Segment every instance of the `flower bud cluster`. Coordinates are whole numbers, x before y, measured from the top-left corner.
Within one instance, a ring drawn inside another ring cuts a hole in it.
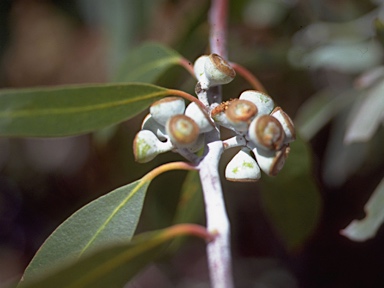
[[[209,121],[209,117],[206,112],[202,111],[195,102],[191,102],[186,108],[184,99],[179,97],[166,97],[152,104],[150,108],[150,112],[145,118],[142,124],[141,131],[138,132],[134,140],[134,154],[136,162],[144,163],[149,161],[156,157],[158,154],[173,150],[182,149],[186,149],[193,153],[203,147],[204,141],[203,133],[210,131],[213,127]]]
[[[234,157],[227,165],[225,173],[227,179],[233,181],[257,181],[261,176],[261,171],[271,176],[275,176],[282,169],[289,152],[289,143],[295,140],[295,131],[293,123],[290,117],[279,107],[274,107],[274,102],[271,97],[263,93],[253,90],[243,91],[238,98],[214,106],[211,112],[212,117],[216,123],[231,130],[245,138],[246,144]]]
[[[152,104],[150,108],[150,112],[144,119],[141,129],[134,139],[134,154],[137,162],[148,162],[161,153],[172,150],[180,153],[186,150],[190,153],[194,153],[203,147],[205,140],[204,134],[219,126],[222,126],[231,130],[237,135],[231,139],[236,142],[229,145],[229,139],[223,141],[224,148],[242,146],[240,150],[227,165],[225,175],[228,180],[235,181],[257,181],[261,176],[261,171],[271,176],[275,176],[283,167],[289,152],[289,143],[295,140],[295,130],[291,118],[279,107],[275,107],[274,102],[270,96],[254,90],[249,90],[241,93],[238,98],[218,104],[209,105],[207,101],[201,101],[207,106],[205,111],[193,101],[186,107],[183,97],[166,97]],[[215,54],[199,56],[194,65],[194,71],[200,87],[199,91],[206,91],[211,87],[226,84],[232,81],[236,74],[230,64],[221,57]]]

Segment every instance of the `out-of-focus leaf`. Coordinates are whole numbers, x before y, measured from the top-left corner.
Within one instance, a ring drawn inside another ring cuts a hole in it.
[[[162,74],[173,65],[177,65],[182,57],[175,51],[160,44],[154,43],[146,43],[129,53],[129,55],[120,68],[115,80],[119,82],[143,82],[150,83],[155,82],[158,78]]]
[[[290,3],[286,2],[275,1],[265,0],[259,1],[252,1],[248,2],[243,12],[244,18],[245,23],[249,25],[256,27],[264,27],[273,26],[281,23],[287,12],[289,7],[288,7]]]
[[[203,197],[200,179],[199,174],[195,171],[189,171],[181,189],[181,196],[178,205],[174,221],[175,224],[184,223],[195,223],[202,218],[203,208]]]
[[[324,90],[313,96],[304,103],[299,110],[295,120],[295,126],[301,136],[308,141],[317,133],[337,114],[345,107],[356,99],[357,93],[352,91],[347,91],[339,94],[329,90]]]
[[[345,135],[347,118],[351,107],[347,107],[336,116],[332,124],[332,127],[325,155],[323,170],[323,178],[326,183],[331,186],[337,186],[341,185],[354,173],[361,167],[367,155],[368,147],[367,143],[353,143],[346,145],[343,140]]]
[[[196,223],[200,221],[203,217],[203,197],[200,179],[199,174],[195,171],[189,171],[184,182],[181,190],[181,194],[180,199],[178,204],[173,222],[174,224],[185,223]],[[170,252],[175,252],[180,246],[183,242],[183,238],[179,238],[173,242],[169,249]]]
[[[341,234],[354,241],[365,241],[375,236],[377,231],[384,221],[384,177],[381,182],[375,190],[368,201],[364,207],[366,213],[366,217],[361,220],[354,220],[344,229],[340,231]]]
[[[358,73],[375,66],[380,63],[383,56],[383,52],[380,45],[377,42],[370,39],[367,41],[363,41],[356,39],[353,41],[344,38],[345,42],[340,39],[336,42],[328,43],[318,47],[309,52],[305,52],[299,48],[292,48],[290,55],[291,60],[296,66],[307,67],[314,69],[325,68],[347,73]]]
[[[384,22],[382,21],[378,18],[377,17],[374,21],[374,26],[376,34],[376,37],[377,39],[384,48]]]
[[[76,212],[58,227],[49,237],[41,247],[27,268],[24,274],[23,279],[27,281],[37,275],[52,267],[56,266],[67,259],[79,259],[83,254],[88,252],[93,249],[107,244],[130,240],[134,233],[140,216],[145,195],[150,181],[146,180],[138,180],[132,183],[117,189],[91,202]]]
[[[104,246],[79,260],[65,263],[57,269],[49,271],[50,272],[33,279],[23,279],[19,287],[22,288],[75,288],[86,287],[103,288],[107,287],[112,288],[118,288],[122,287],[146,265],[155,258],[167,242],[178,237],[186,235],[196,235],[203,237],[202,233],[196,233],[196,228],[189,225],[182,230],[178,225],[160,231],[150,232],[137,236],[130,242],[116,243],[112,245]]]
[[[352,110],[349,117],[350,121],[349,125],[348,125],[344,140],[347,143],[359,142],[363,142],[367,141],[371,139],[375,132],[382,122],[384,118],[384,100],[383,96],[384,90],[384,80],[382,80],[366,92],[368,93],[364,95],[362,101],[358,101],[355,106]]]
[[[312,176],[311,153],[307,144],[299,138],[291,146],[291,151],[283,170],[275,177],[263,177],[261,184],[261,199],[263,207],[277,233],[280,237],[288,250],[297,250],[310,237],[316,228],[319,220],[322,206],[322,202],[318,188]]]
[[[131,118],[148,107],[153,102],[165,96],[167,89],[147,84],[139,84],[128,83],[124,84],[112,84],[77,86],[66,86],[50,88],[17,89],[5,90],[0,90],[0,136],[47,137],[65,136],[85,133],[103,128]]]

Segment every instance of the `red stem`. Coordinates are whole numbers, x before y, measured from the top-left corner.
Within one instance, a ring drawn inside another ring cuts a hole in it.
[[[239,75],[240,75],[252,85],[254,89],[264,93],[267,94],[268,94],[265,88],[257,78],[256,76],[255,76],[248,70],[244,67],[236,63],[231,62],[230,64]]]

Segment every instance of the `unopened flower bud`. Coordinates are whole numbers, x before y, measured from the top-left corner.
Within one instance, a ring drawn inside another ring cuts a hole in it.
[[[205,82],[207,81],[204,74],[205,74],[205,68],[204,70],[205,62],[209,56],[207,55],[202,55],[195,61],[194,66],[194,72],[197,79],[200,83],[205,81]]]
[[[210,87],[226,84],[230,82],[235,78],[236,74],[235,70],[231,67],[229,63],[220,56],[216,54],[211,54],[208,56],[204,55],[198,58],[195,63],[194,66],[195,75],[200,83],[202,89],[207,89]]]
[[[251,123],[248,132],[249,139],[256,145],[262,148],[269,150],[280,150],[284,143],[285,134],[282,126],[278,120],[274,117],[269,115],[262,115],[255,118]]]
[[[204,134],[200,134],[196,140],[195,142],[190,145],[189,145],[187,149],[191,152],[194,153],[198,151],[202,148],[203,148],[205,142],[205,138]]]
[[[169,137],[171,141],[176,147],[181,148],[187,148],[195,143],[198,138],[199,134],[199,128],[195,121],[191,118],[185,115],[175,115],[168,119],[166,126],[166,130]]]
[[[250,101],[256,105],[258,109],[258,115],[269,114],[270,114],[274,107],[274,103],[273,99],[269,96],[261,92],[253,90],[249,90],[242,92],[238,99],[246,100]]]
[[[161,142],[154,133],[148,130],[140,130],[136,135],[134,139],[133,146],[135,160],[140,163],[148,162],[153,159],[157,155],[164,152],[169,151],[174,147],[170,142]]]
[[[166,134],[165,127],[157,122],[152,116],[151,114],[148,114],[144,119],[142,123],[141,129],[143,130],[147,130],[151,131],[157,136],[159,140],[164,141],[168,138]]]
[[[248,148],[244,147],[235,155],[227,165],[225,171],[225,176],[227,180],[238,182],[252,182],[256,181],[261,178],[261,174],[260,169],[254,158],[250,155],[250,151]]]
[[[183,98],[177,97],[166,97],[153,103],[150,108],[150,113],[155,120],[160,124],[164,126],[169,118],[175,115],[182,114],[184,113],[185,107],[185,103]]]
[[[271,116],[275,117],[281,124],[285,133],[285,137],[284,144],[287,144],[294,141],[296,139],[296,135],[294,126],[293,122],[289,116],[279,107],[277,107],[272,111]]]
[[[226,109],[225,114],[228,120],[232,125],[235,130],[239,132],[244,133],[248,130],[249,125],[252,120],[256,115],[258,111],[256,105],[251,102],[247,100],[234,99],[228,104],[228,108]]]
[[[283,167],[288,156],[290,150],[289,146],[284,146],[281,150],[275,151],[270,151],[257,147],[253,148],[252,150],[256,158],[257,162],[259,166],[263,172],[270,176],[275,176],[280,172]]]
[[[208,115],[205,111],[203,112],[199,106],[194,102],[191,102],[187,107],[184,114],[190,117],[195,121],[199,128],[200,132],[201,133],[205,133],[210,131],[214,128],[213,126],[208,119]]]

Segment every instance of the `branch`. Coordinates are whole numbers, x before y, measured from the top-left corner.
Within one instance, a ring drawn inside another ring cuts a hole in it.
[[[198,167],[204,195],[207,221],[207,230],[215,236],[214,240],[207,244],[207,253],[210,276],[211,286],[215,288],[233,288],[233,283],[231,262],[230,241],[230,226],[225,207],[218,168],[219,160],[223,151],[223,145],[218,130],[214,130],[206,134],[207,143],[208,141],[206,152]]]
[[[206,133],[206,144],[204,156],[198,166],[203,190],[207,223],[207,230],[215,235],[215,239],[207,244],[207,254],[211,285],[214,288],[230,288],[234,287],[232,274],[230,240],[230,225],[225,206],[218,168],[219,166],[219,161],[224,150],[224,145],[220,138],[220,133],[218,128]],[[211,28],[210,39],[211,53],[215,53],[227,59],[226,40],[226,23],[228,7],[228,0],[212,0],[212,4],[209,17]],[[222,102],[221,87],[215,87],[205,91],[197,91],[198,99],[203,99],[210,104]],[[201,93],[207,93],[204,95],[198,95]]]
[[[212,3],[209,18],[211,32],[210,33],[210,43],[211,53],[215,53],[226,59],[228,58],[226,44],[227,35],[226,30],[227,32],[226,24],[228,9],[228,0],[212,0]]]

